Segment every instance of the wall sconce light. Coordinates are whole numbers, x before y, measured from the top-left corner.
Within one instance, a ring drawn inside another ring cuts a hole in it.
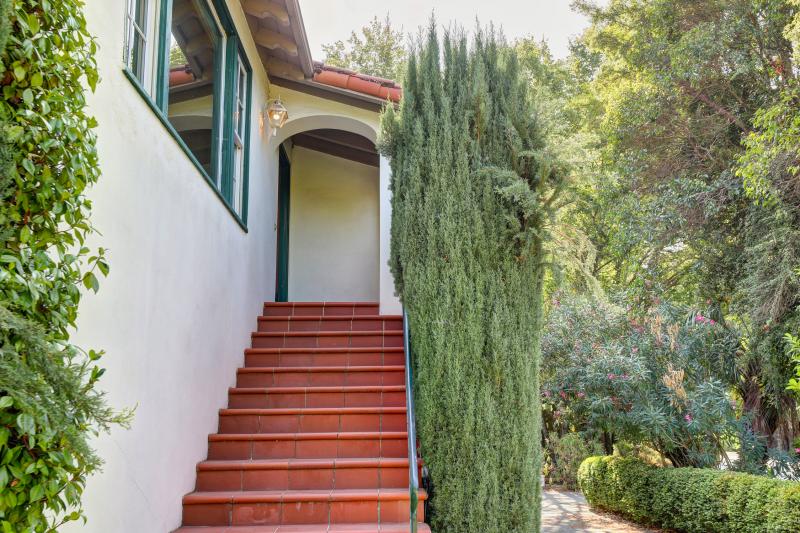
[[[272,136],[277,136],[277,130],[283,126],[288,119],[288,111],[279,98],[268,101],[262,114],[262,121],[265,114],[271,128]]]

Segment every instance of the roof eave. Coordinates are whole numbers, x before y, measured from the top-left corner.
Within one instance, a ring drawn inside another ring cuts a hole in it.
[[[314,67],[303,19],[299,4],[299,0],[286,0],[287,11],[289,12],[293,35],[298,48],[298,55],[304,76],[308,79],[312,78],[314,74]]]

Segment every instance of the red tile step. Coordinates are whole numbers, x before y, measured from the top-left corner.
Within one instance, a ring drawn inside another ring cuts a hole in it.
[[[193,527],[182,527],[173,533],[408,533],[410,529],[407,523],[383,524],[341,524],[323,525],[319,524],[303,525],[269,526]],[[430,533],[430,528],[425,524],[420,524],[418,531],[422,533]]]
[[[247,526],[278,525],[380,523],[406,523],[410,516],[409,492],[407,488],[387,489],[294,490],[193,492],[183,497],[183,526]],[[424,520],[424,500],[428,498],[424,490],[420,490],[420,500],[417,513],[420,520]]]
[[[364,316],[377,315],[379,311],[379,304],[376,302],[296,302],[280,303],[268,302],[264,304],[263,315],[266,316]]]
[[[331,316],[263,316],[258,318],[258,331],[265,332],[310,331],[402,331],[402,315],[372,315],[338,316]]]
[[[201,527],[182,527],[173,533],[408,533],[410,529],[407,523],[377,523],[375,524],[334,524],[330,525],[324,524],[272,526],[243,526]],[[430,533],[430,528],[425,524],[420,524],[418,531],[422,533]]]
[[[390,365],[404,365],[404,349],[400,347],[324,348],[253,348],[245,350],[245,367],[294,367],[311,368],[321,366],[367,366]]]
[[[252,348],[347,348],[370,347],[403,347],[403,337],[402,330],[396,331],[330,331],[308,332],[299,331],[289,332],[252,332]]]
[[[408,456],[405,397],[405,364],[401,316],[378,316],[379,306],[373,302],[297,302],[265,304],[250,349],[245,351],[245,367],[238,370],[236,386],[229,389],[228,408],[219,410],[219,433],[208,437],[208,459],[197,465],[196,491],[183,497],[183,533],[400,533],[409,531]],[[420,502],[417,519],[424,520],[424,504]],[[430,533],[429,527],[420,524],[419,531]]]
[[[275,409],[220,409],[219,433],[306,433],[347,432],[406,431],[406,407],[358,407],[356,408],[297,408]]]
[[[237,387],[289,387],[340,386],[392,385],[402,385],[405,381],[405,367],[400,365],[380,365],[378,366],[334,366],[301,368],[297,367],[252,367],[240,368],[237,372]]]
[[[299,408],[366,407],[400,407],[405,406],[405,385],[366,385],[364,386],[325,386],[303,387],[265,387],[233,388],[229,389],[229,408]]]
[[[334,458],[408,458],[407,435],[406,431],[388,432],[281,433],[221,434],[209,435],[209,446],[208,459],[213,460],[283,459]]]
[[[409,462],[407,458],[370,458],[326,459],[286,459],[252,460],[206,461],[198,464],[196,488],[197,492],[214,491],[304,490],[408,488],[409,478]]]

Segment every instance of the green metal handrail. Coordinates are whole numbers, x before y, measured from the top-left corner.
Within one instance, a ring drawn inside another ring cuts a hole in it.
[[[408,316],[404,308],[403,313],[403,328],[405,360],[406,369],[405,376],[407,416],[407,435],[408,441],[409,475],[410,517],[410,533],[417,533],[418,529],[417,512],[419,497],[419,473],[417,457],[417,446],[413,387],[412,362]]]

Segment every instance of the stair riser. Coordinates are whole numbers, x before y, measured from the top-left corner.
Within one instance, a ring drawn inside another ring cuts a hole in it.
[[[407,439],[325,439],[303,440],[284,440],[264,441],[260,440],[244,441],[210,441],[209,446],[208,459],[213,460],[306,459],[333,458],[373,458],[377,457],[394,458],[404,458],[408,456]]]
[[[300,316],[309,317],[332,316],[373,316],[379,314],[379,306],[375,305],[331,306],[280,306],[265,304],[263,311],[263,316]]]
[[[293,414],[279,415],[272,415],[228,414],[220,416],[219,432],[236,434],[271,433],[312,433],[345,432],[406,431],[406,417],[405,413],[397,414],[360,414],[326,414],[304,415]]]
[[[334,524],[355,523],[402,522],[408,521],[410,517],[409,501],[383,501],[367,500],[365,501],[333,501],[273,502],[254,502],[184,505],[183,522],[184,526],[243,526],[309,524],[330,523]],[[424,520],[424,504],[420,502],[417,513],[418,520]]]
[[[294,335],[290,336],[262,334],[263,335],[254,334],[252,338],[252,348],[355,348],[364,347],[368,348],[383,347],[402,347],[402,334],[386,333],[363,335],[318,335],[311,333],[307,335]]]
[[[311,387],[334,386],[338,387],[347,386],[391,386],[403,385],[405,381],[404,371],[352,371],[310,372],[306,371],[288,372],[256,372],[248,371],[239,373],[237,377],[237,387],[244,388],[277,387]]]
[[[405,392],[362,392],[340,393],[320,393],[308,392],[306,393],[263,393],[257,394],[249,393],[245,394],[231,393],[229,397],[229,408],[326,408],[349,407],[405,407]]]
[[[358,332],[369,331],[381,332],[386,331],[402,331],[402,319],[363,319],[353,318],[331,319],[290,319],[274,320],[275,317],[259,318],[258,325],[258,331],[263,332],[308,332],[331,331],[354,331]]]
[[[287,353],[248,353],[245,357],[245,367],[295,367],[302,368],[326,366],[363,366],[404,365],[404,354],[400,352],[382,352],[377,350],[373,352],[337,353],[309,353],[305,354]]]
[[[279,490],[318,490],[353,489],[408,488],[409,479],[407,466],[392,467],[346,468],[284,469],[256,470],[198,471],[196,491]]]

